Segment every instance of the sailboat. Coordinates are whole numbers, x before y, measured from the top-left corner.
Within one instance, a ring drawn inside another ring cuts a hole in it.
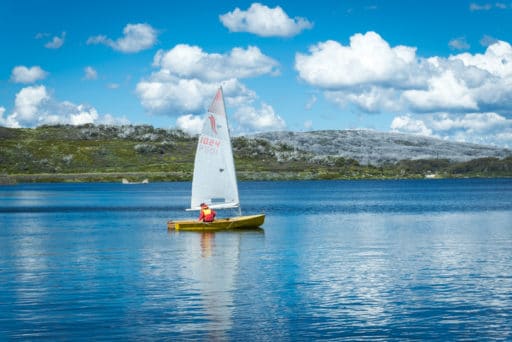
[[[201,203],[205,203],[212,209],[238,209],[238,215],[233,217],[217,218],[212,222],[201,222],[197,220],[168,220],[168,229],[181,230],[196,230],[201,231],[252,228],[260,227],[264,223],[265,215],[261,214],[245,216],[242,215],[239,198],[237,181],[231,142],[222,88],[220,86],[209,108],[198,141],[195,158],[190,208],[186,210],[200,210]]]

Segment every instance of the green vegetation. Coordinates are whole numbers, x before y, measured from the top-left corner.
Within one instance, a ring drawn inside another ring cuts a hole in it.
[[[119,181],[123,178],[133,181],[140,181],[147,178],[151,181],[189,181],[192,177],[196,138],[177,130],[156,129],[150,126],[103,126],[85,125],[79,126],[59,125],[55,126],[43,126],[33,129],[13,129],[0,127],[0,183],[27,182],[52,182]],[[267,140],[236,137],[232,141],[239,180],[337,179],[370,179],[423,178],[428,175],[445,178],[452,177],[512,177],[512,158],[484,158],[463,162],[451,162],[447,160],[404,160],[397,163],[377,166],[360,164],[355,160],[334,156],[316,156],[283,143],[273,144]]]

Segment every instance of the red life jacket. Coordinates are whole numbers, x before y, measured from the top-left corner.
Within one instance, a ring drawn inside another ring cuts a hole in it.
[[[209,208],[204,208],[206,209],[202,209],[202,215],[203,222],[213,222],[216,214],[213,210]]]

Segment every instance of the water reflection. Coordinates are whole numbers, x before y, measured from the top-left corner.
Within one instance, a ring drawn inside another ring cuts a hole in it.
[[[13,299],[15,303],[24,309],[17,312],[17,320],[24,321],[34,319],[34,314],[30,309],[44,304],[48,295],[48,290],[46,286],[38,286],[47,282],[49,264],[48,259],[48,255],[45,244],[46,240],[43,234],[43,228],[35,222],[28,220],[21,222],[22,233],[13,242],[12,251],[14,258],[15,275],[13,280],[16,285]]]
[[[186,279],[183,283],[184,287],[180,290],[190,294],[189,301],[195,305],[199,302],[202,314],[195,317],[203,317],[180,325],[180,331],[206,331],[209,340],[226,340],[233,325],[233,313],[235,308],[234,297],[240,264],[241,245],[244,234],[248,232],[263,233],[262,228],[244,231],[222,232],[171,232],[173,238],[179,239],[185,247],[182,261],[181,276]]]
[[[213,232],[202,232],[201,235],[201,247],[202,257],[209,257],[212,255],[212,251],[214,242],[215,233]]]

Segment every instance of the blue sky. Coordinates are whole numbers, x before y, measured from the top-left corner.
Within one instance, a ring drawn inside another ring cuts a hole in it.
[[[14,127],[33,127],[43,124],[66,123],[71,124],[148,124],[165,128],[180,128],[194,134],[200,126],[200,121],[218,86],[223,86],[232,132],[239,134],[277,130],[368,129],[418,134],[453,140],[512,147],[512,2],[453,1],[350,1],[318,0],[314,2],[284,1],[107,1],[5,0],[0,3],[0,45],[0,125]]]

